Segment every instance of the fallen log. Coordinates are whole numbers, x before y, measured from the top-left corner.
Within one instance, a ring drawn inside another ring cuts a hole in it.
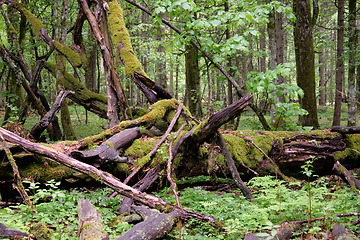
[[[344,127],[346,126],[333,126],[331,129],[332,132],[337,132],[343,134],[356,134],[360,133],[360,126]]]
[[[342,166],[338,160],[334,165],[333,168],[340,176],[344,176],[346,180],[347,180],[350,185],[352,191],[356,193],[360,190],[360,182],[346,169],[343,165]]]
[[[358,240],[358,238],[356,236],[343,226],[338,224],[334,225],[332,232],[334,235],[334,240]]]
[[[111,161],[122,162],[128,162],[128,158],[124,157],[122,159],[119,155],[119,150],[127,148],[133,141],[141,136],[140,130],[137,126],[133,128],[130,128],[120,132],[111,137],[106,141],[99,146],[91,150],[87,151],[72,151],[70,155],[74,158],[81,161],[86,162],[96,167],[100,167],[103,164]]]
[[[172,209],[179,209],[179,208],[167,202],[162,199],[149,194],[144,193],[129,186],[124,184],[118,179],[106,172],[100,170],[88,164],[81,162],[54,149],[39,144],[33,143],[14,134],[0,127],[0,133],[2,133],[6,141],[7,141],[21,145],[25,149],[39,155],[44,156],[66,166],[86,174],[110,187],[118,192],[122,195],[131,198],[136,201],[149,207],[158,209],[162,211],[169,208]],[[181,218],[185,220],[192,218],[205,222],[208,222],[216,227],[223,228],[222,223],[213,217],[185,209],[181,209]]]
[[[33,137],[35,140],[39,140],[41,134],[49,125],[52,121],[55,116],[59,111],[65,99],[68,95],[73,95],[76,93],[75,92],[67,90],[60,92],[51,108],[45,115],[32,129],[30,133]]]
[[[0,239],[4,238],[21,237],[28,237],[28,234],[20,231],[18,230],[12,229],[5,226],[4,224],[0,223]]]
[[[164,236],[172,227],[176,222],[180,215],[179,210],[175,210],[167,214],[161,213],[156,210],[151,210],[143,206],[132,206],[135,212],[139,214],[145,220],[139,223],[134,226],[120,237],[116,240],[149,240],[158,239]]]

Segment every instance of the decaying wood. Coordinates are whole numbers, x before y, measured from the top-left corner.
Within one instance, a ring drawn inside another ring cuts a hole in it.
[[[222,109],[210,117],[206,120],[202,122],[197,126],[192,135],[192,139],[197,143],[201,143],[207,140],[211,137],[215,136],[216,131],[224,124],[232,120],[249,104],[253,97],[253,94],[247,94],[247,95],[225,108]]]
[[[343,134],[356,134],[360,133],[360,126],[344,127],[346,126],[333,126],[331,129],[332,132],[337,132]]]
[[[148,99],[150,103],[154,103],[162,99],[169,99],[173,98],[172,94],[158,84],[153,81],[140,73],[139,73],[135,71],[133,80]]]
[[[96,167],[100,167],[103,164],[110,161],[122,162],[126,162],[129,160],[125,157],[119,157],[119,149],[125,149],[130,146],[133,141],[141,136],[140,130],[137,126],[133,128],[130,128],[120,132],[111,137],[106,141],[99,146],[91,150],[87,151],[75,151],[71,152],[71,156],[76,159],[86,162]]]
[[[36,154],[47,157],[59,163],[88,175],[117,191],[122,195],[131,198],[140,203],[150,207],[159,209],[163,211],[168,207],[178,209],[177,207],[167,202],[162,199],[149,194],[144,193],[129,186],[124,184],[118,179],[106,172],[100,170],[88,164],[79,161],[56,150],[39,144],[33,143],[14,134],[0,127],[0,133],[2,133],[6,141],[21,145],[25,149]],[[214,217],[195,212],[185,209],[181,209],[182,219],[186,219],[193,218],[201,221],[208,222],[214,226],[221,227],[219,222]]]
[[[356,236],[343,226],[338,224],[334,225],[332,232],[334,235],[334,240],[358,240],[358,238]]]
[[[120,237],[116,240],[149,240],[158,239],[164,236],[172,227],[177,220],[180,215],[179,210],[175,210],[167,214],[161,213],[156,210],[151,210],[143,206],[133,206],[134,211],[143,217],[144,221],[139,223],[134,226]]]
[[[227,165],[236,184],[244,195],[249,201],[253,201],[253,197],[250,190],[242,180],[236,167],[235,163],[227,146],[223,137],[219,131],[217,133],[218,138],[218,142],[222,150],[222,151],[227,163]]]
[[[91,239],[98,240],[109,239],[107,234],[105,231],[103,224],[102,217],[99,211],[97,211],[88,199],[79,199],[78,202],[78,207],[79,227],[77,237],[81,240],[86,240]]]
[[[153,182],[155,182],[159,177],[160,163],[153,168],[150,169],[147,173],[144,178],[143,178],[132,187],[142,192],[149,188]],[[133,202],[134,201],[130,198],[124,198],[122,202],[120,207],[119,212],[120,213],[130,212],[130,208]],[[112,195],[113,198],[116,195]]]
[[[19,237],[23,238],[24,237],[28,237],[28,234],[20,231],[18,230],[12,229],[5,226],[4,224],[0,223],[0,239],[5,238],[11,238],[12,240],[12,237]]]
[[[156,152],[164,141],[165,141],[168,135],[169,135],[173,128],[182,111],[183,104],[181,103],[180,103],[177,109],[177,111],[175,115],[165,133],[162,137],[156,144],[149,154],[148,155],[150,159],[151,159]],[[127,184],[130,180],[141,168],[141,166],[137,166],[133,171],[124,181],[125,184]]]
[[[360,182],[346,169],[343,165],[342,166],[338,160],[334,165],[333,168],[339,175],[344,176],[350,185],[351,186],[351,190],[357,194],[360,189]]]
[[[300,229],[301,229],[301,224],[297,223],[290,223],[285,226],[274,236],[273,237],[269,236],[258,236],[256,233],[247,235],[244,239],[245,240],[260,240],[264,239],[269,240],[287,240],[292,238],[294,232],[295,232]]]
[[[278,164],[279,168],[286,168],[286,169],[299,167],[304,164],[307,160],[316,158],[319,160],[313,163],[315,168],[322,165],[323,169],[328,169],[326,170],[331,171],[332,164],[327,163],[329,159],[333,159],[334,156],[337,152],[345,150],[346,146],[346,141],[337,135],[331,135],[331,137],[320,137],[315,135],[309,136],[303,134],[299,134],[288,138],[284,138],[282,143],[277,140],[273,143],[273,147],[269,154],[268,154],[270,158]]]
[[[72,91],[66,90],[60,92],[51,108],[45,115],[32,129],[30,133],[34,138],[34,139],[38,140],[39,139],[42,132],[46,129],[53,119],[55,115],[59,112],[63,103],[68,95],[72,95],[76,94]]]

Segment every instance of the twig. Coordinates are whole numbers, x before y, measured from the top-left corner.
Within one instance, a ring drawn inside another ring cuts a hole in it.
[[[12,167],[13,168],[14,176],[17,182],[17,184],[15,187],[18,191],[23,199],[30,207],[33,213],[36,212],[36,211],[27,193],[26,192],[22,183],[20,174],[18,170],[18,168],[11,152],[6,145],[5,140],[2,134],[0,132],[0,140],[3,148]]]
[[[178,207],[181,208],[181,206],[178,195],[176,189],[176,184],[173,180],[171,176],[172,169],[171,168],[173,157],[172,151],[172,147],[173,143],[178,136],[181,131],[185,126],[186,124],[184,123],[179,129],[172,140],[169,145],[169,157],[167,165],[167,178],[168,180],[171,184],[173,193],[174,193],[176,201]]]

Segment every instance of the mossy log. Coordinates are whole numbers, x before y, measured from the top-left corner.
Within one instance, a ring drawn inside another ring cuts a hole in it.
[[[172,227],[176,223],[178,218],[179,218],[180,214],[179,210],[175,210],[170,213],[166,214],[167,213],[161,213],[156,210],[151,210],[143,206],[132,206],[135,212],[142,216],[144,221],[139,223],[134,226],[120,237],[116,240],[149,240],[158,239],[164,236]]]
[[[110,187],[122,195],[133,199],[133,200],[150,207],[158,209],[162,211],[166,209],[174,209],[181,210],[182,219],[186,219],[193,218],[204,222],[208,222],[217,227],[222,227],[222,223],[213,217],[185,209],[179,208],[167,202],[162,199],[152,195],[141,192],[129,186],[122,183],[121,181],[110,174],[85,163],[81,162],[62,153],[56,150],[39,144],[33,143],[14,134],[0,127],[0,132],[3,135],[5,140],[14,143],[21,145],[25,149],[35,154],[49,158],[68,167],[86,174]]]
[[[78,234],[77,234],[80,240],[86,240],[90,239],[95,240],[100,240],[104,239],[108,237],[107,233],[105,231],[103,224],[102,217],[99,211],[97,211],[88,199],[79,199],[78,202],[78,207],[79,225]]]
[[[28,234],[18,230],[9,228],[4,225],[5,224],[0,223],[0,239],[7,238],[22,237],[20,238],[28,237]]]
[[[356,237],[356,236],[343,226],[338,224],[337,224],[335,225],[334,226],[332,232],[334,235],[334,240],[357,240],[360,239]]]
[[[74,158],[84,162],[86,162],[96,167],[100,167],[103,164],[112,161],[120,162],[124,162],[124,159],[119,156],[120,149],[125,149],[132,144],[133,141],[141,136],[140,130],[137,126],[133,128],[127,129],[116,134],[103,143],[99,146],[91,150],[87,151],[73,151],[70,155]],[[128,158],[125,158],[126,162],[127,162]]]
[[[348,182],[350,185],[352,191],[356,193],[360,190],[360,184],[359,180],[357,180],[343,165],[342,166],[338,160],[334,165],[333,168],[339,175],[345,177],[345,178]]]

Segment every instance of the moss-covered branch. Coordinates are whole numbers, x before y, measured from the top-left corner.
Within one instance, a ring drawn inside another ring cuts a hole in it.
[[[140,73],[145,76],[146,76],[145,72],[144,72],[140,63],[135,54],[131,43],[130,36],[126,28],[123,14],[123,10],[117,0],[109,1],[109,26],[112,33],[112,41],[115,48],[115,56],[118,61],[120,60],[125,66],[125,71],[128,76],[133,77],[135,71]]]
[[[75,92],[75,95],[69,96],[73,101],[83,106],[88,110],[93,112],[101,117],[106,118],[107,107],[107,98],[100,94],[94,92],[88,89],[75,77],[68,72],[64,72],[63,75],[64,76],[63,80],[63,84],[66,90],[70,90]],[[50,72],[54,77],[56,73],[56,68],[55,64],[48,62],[45,63],[45,68],[50,71]]]
[[[68,47],[58,42],[51,39],[46,32],[44,25],[36,16],[26,9],[22,3],[20,3],[13,1],[9,1],[11,6],[12,6],[20,12],[28,21],[29,22],[32,29],[33,34],[39,39],[40,36],[43,39],[45,43],[51,46],[54,46],[60,53],[64,55],[71,64],[77,67],[80,67],[86,59],[86,57],[82,54],[77,52],[70,47]]]

